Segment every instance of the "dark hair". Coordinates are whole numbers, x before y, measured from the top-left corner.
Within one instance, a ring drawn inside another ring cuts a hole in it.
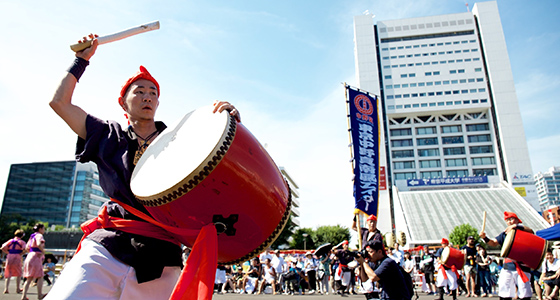
[[[21,237],[25,236],[25,232],[23,230],[19,229],[17,229],[14,234],[14,236],[18,237],[19,238],[23,238]]]
[[[37,223],[33,228],[34,232],[40,231],[38,230],[45,227],[44,226],[42,223],[41,223]]]
[[[370,240],[372,241],[368,241],[365,245],[364,248],[368,247],[375,251],[380,250],[384,250],[384,246],[382,242],[378,240]]]

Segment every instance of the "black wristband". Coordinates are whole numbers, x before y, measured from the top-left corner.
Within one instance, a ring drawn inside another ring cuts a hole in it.
[[[81,77],[89,63],[90,62],[80,57],[76,57],[76,58],[73,63],[67,71],[73,75],[77,80],[79,82],[80,77]]]
[[[487,243],[491,240],[487,237],[484,237],[483,239],[485,243]]]

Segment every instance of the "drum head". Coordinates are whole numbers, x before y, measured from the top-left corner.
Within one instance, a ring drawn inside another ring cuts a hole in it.
[[[441,256],[441,260],[444,264],[448,261],[450,254],[450,249],[449,247],[445,247],[442,252]]]
[[[177,124],[171,126],[156,138],[146,150],[138,162],[132,175],[131,182],[131,190],[139,199],[156,197],[165,194],[198,174],[208,161],[222,144],[227,135],[227,129],[231,121],[227,111],[220,113],[213,113],[213,106],[206,106],[189,113],[182,118]]]
[[[508,256],[512,246],[515,239],[516,230],[510,230],[508,234],[506,236],[502,245],[501,252],[501,257],[506,257]]]

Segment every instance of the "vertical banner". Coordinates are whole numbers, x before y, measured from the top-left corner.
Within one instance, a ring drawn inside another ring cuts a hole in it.
[[[360,210],[369,215],[373,215],[377,216],[378,209],[379,173],[379,162],[378,158],[379,148],[379,135],[378,116],[377,97],[361,91],[356,90],[347,85],[346,86],[348,98],[347,101],[348,107],[349,129],[351,140],[353,168],[354,174],[354,186],[355,208]]]

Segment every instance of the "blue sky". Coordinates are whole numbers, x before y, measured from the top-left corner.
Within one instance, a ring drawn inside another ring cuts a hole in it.
[[[353,17],[367,10],[376,15],[374,21],[465,12],[465,2],[457,0],[373,1],[59,1],[0,1],[0,9],[3,13],[0,24],[0,98],[3,104],[0,114],[3,142],[0,158],[0,198],[2,200],[10,164],[73,159],[75,136],[47,105],[57,85],[74,57],[68,46],[90,31],[103,35],[155,20],[161,21],[161,29],[99,47],[74,94],[74,102],[88,112],[104,119],[125,120],[116,100],[122,84],[143,64],[158,79],[162,90],[157,118],[171,123],[193,109],[210,103],[217,99],[230,101],[240,109],[244,123],[266,147],[278,165],[284,166],[301,187],[301,226],[308,227],[336,224],[349,226],[353,207],[351,172],[343,82],[356,86],[354,63]],[[557,1],[537,1],[499,0],[498,2],[534,172],[543,171],[554,165],[560,165],[560,123],[556,116],[560,106],[557,96],[560,91],[560,65],[557,55],[560,44],[560,22],[555,15],[560,5]]]

